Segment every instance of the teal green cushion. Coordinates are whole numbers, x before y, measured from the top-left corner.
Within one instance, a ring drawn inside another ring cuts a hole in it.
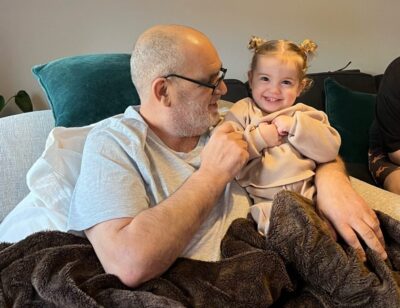
[[[369,135],[369,129],[373,121],[376,95],[362,92],[353,91],[341,85],[332,78],[326,78],[324,83],[326,102],[326,110],[330,123],[339,133],[342,139],[342,143],[339,152],[345,162],[354,163],[362,163],[366,164],[368,159]]]
[[[67,127],[82,126],[90,124],[111,116],[124,112],[129,105],[136,105],[140,103],[139,97],[130,77],[130,54],[93,54],[91,55],[83,55],[58,59],[51,62],[33,67],[32,71],[34,75],[38,80],[46,95],[53,112],[56,126],[63,126]]]

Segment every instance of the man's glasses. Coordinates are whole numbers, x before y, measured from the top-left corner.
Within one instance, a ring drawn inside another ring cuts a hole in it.
[[[221,81],[223,81],[225,77],[227,70],[226,68],[221,67],[216,80],[214,83],[208,83],[196,80],[183,76],[176,74],[169,74],[165,76],[162,77],[164,78],[175,77],[183,79],[205,87],[210,88],[214,91],[212,91],[212,96],[214,93],[216,88],[220,85]]]

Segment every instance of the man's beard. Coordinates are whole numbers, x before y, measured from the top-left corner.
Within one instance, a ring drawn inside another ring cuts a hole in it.
[[[177,106],[175,106],[175,110],[172,114],[172,121],[173,129],[174,133],[181,137],[188,137],[199,136],[206,132],[208,128],[214,125],[218,122],[219,118],[219,113],[212,113],[208,110],[208,106],[204,106],[204,102],[198,103],[191,101],[186,100],[185,103],[180,104]]]

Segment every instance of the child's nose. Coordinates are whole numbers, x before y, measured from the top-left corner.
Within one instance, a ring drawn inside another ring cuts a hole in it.
[[[271,93],[278,94],[280,93],[280,89],[279,84],[271,84],[270,89],[269,89]]]

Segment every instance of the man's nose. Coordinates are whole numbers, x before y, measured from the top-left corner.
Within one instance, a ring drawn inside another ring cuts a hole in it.
[[[221,96],[226,94],[227,92],[227,87],[223,79],[219,84],[217,88],[216,87],[215,91],[218,95],[222,95]]]

